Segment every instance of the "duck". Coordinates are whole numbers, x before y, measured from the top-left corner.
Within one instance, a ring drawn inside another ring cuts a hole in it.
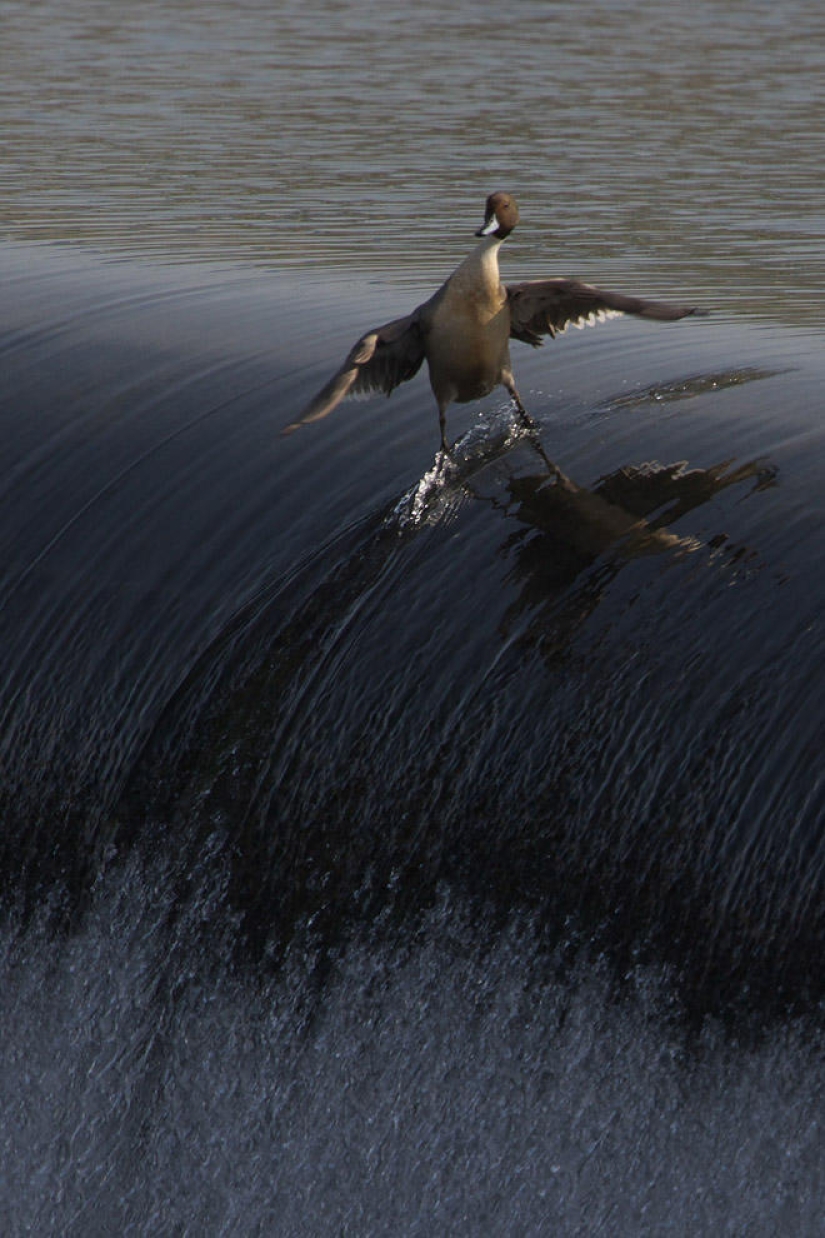
[[[380,391],[389,396],[398,385],[413,378],[426,360],[438,412],[441,450],[449,457],[452,451],[447,439],[446,414],[450,404],[477,401],[502,386],[507,392],[524,427],[534,435],[538,426],[525,407],[515,383],[510,354],[511,339],[537,347],[573,326],[582,327],[627,314],[658,321],[672,321],[703,312],[696,306],[687,307],[604,290],[572,278],[557,277],[502,284],[499,271],[499,250],[519,222],[519,210],[513,194],[498,190],[487,197],[483,224],[475,233],[479,243],[433,295],[406,315],[367,331],[357,340],[338,369],[303,409],[299,417],[284,428],[284,435],[327,417],[347,396]]]

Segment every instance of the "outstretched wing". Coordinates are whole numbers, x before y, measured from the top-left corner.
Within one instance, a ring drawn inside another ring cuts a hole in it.
[[[506,286],[511,319],[510,337],[537,346],[542,343],[542,336],[554,337],[571,325],[578,327],[595,324],[614,316],[629,314],[662,321],[670,321],[701,312],[695,307],[683,307],[602,290],[573,279],[557,278],[524,282]]]
[[[420,306],[410,314],[368,332],[353,346],[341,367],[309,403],[296,421],[286,427],[283,433],[290,433],[301,425],[325,418],[347,395],[379,391],[390,394],[399,384],[412,378],[420,367],[424,358],[424,342]]]

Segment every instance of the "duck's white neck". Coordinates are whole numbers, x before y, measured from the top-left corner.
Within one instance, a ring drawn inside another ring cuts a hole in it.
[[[461,285],[469,284],[476,288],[487,287],[497,293],[500,283],[498,255],[503,239],[495,236],[487,236],[480,239],[455,272],[452,280]]]
[[[498,252],[505,238],[494,235],[481,237],[473,252],[476,254],[491,254],[497,262]]]

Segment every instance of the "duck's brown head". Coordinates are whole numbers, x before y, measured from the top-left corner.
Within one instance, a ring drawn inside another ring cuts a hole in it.
[[[476,236],[493,236],[501,241],[512,232],[519,220],[519,213],[515,199],[509,194],[505,192],[496,192],[489,196],[486,203],[484,225],[476,232]]]

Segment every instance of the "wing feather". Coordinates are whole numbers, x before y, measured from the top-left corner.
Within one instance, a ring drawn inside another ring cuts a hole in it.
[[[338,370],[304,409],[296,421],[285,427],[283,433],[290,433],[300,426],[326,417],[346,396],[375,391],[381,391],[388,395],[401,383],[410,379],[416,374],[424,359],[424,342],[420,311],[423,307],[419,307],[410,314],[369,331],[357,341]]]
[[[506,285],[511,318],[510,337],[537,346],[541,344],[543,335],[553,337],[570,326],[583,327],[625,314],[663,321],[671,321],[702,312],[695,307],[684,307],[602,290],[574,279],[556,278]]]

